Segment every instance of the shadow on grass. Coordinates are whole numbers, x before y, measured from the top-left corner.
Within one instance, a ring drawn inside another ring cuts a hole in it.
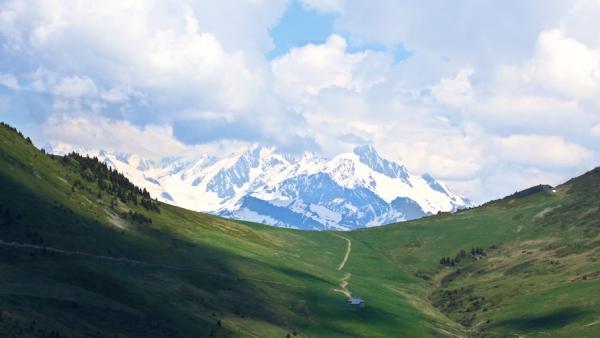
[[[268,295],[263,295],[232,265],[246,258],[210,245],[194,242],[158,225],[132,227],[132,231],[122,231],[80,213],[77,202],[59,203],[59,194],[67,194],[71,191],[56,191],[50,184],[43,189],[34,189],[7,176],[0,175],[0,204],[13,215],[9,223],[0,218],[0,239],[6,242],[37,244],[38,248],[0,246],[0,311],[14,313],[16,332],[25,326],[28,330],[25,335],[40,335],[44,332],[56,332],[70,336],[207,336],[212,333],[227,332],[228,328],[220,320],[244,311],[258,320],[285,327],[286,319],[264,306],[259,306]],[[64,253],[42,249],[44,247],[83,253],[87,255]],[[122,258],[142,263],[134,263],[109,259],[99,259],[95,256]],[[0,325],[0,336],[12,335],[12,330]]]
[[[39,335],[42,330],[51,330],[71,336],[184,336],[233,335],[235,328],[227,326],[226,318],[249,318],[284,328],[306,330],[320,336],[353,336],[352,329],[347,326],[349,321],[386,323],[393,319],[392,315],[373,306],[359,312],[347,307],[343,297],[331,291],[334,285],[321,277],[292,267],[269,264],[203,243],[195,242],[160,225],[136,226],[130,231],[123,231],[82,215],[76,208],[77,204],[59,202],[55,191],[35,189],[0,174],[0,204],[19,215],[12,223],[0,225],[0,239],[8,242],[27,243],[37,240],[40,246],[136,260],[150,264],[133,264],[40,250],[0,247],[0,271],[6,279],[0,282],[0,309],[24,318],[18,325],[30,327],[26,334]],[[281,284],[263,284],[238,271],[238,266],[253,266],[264,275],[275,277],[281,273],[307,286],[299,289]],[[12,333],[0,327],[0,336]],[[20,284],[18,292],[13,289]],[[291,305],[291,311],[284,310]]]
[[[511,318],[496,322],[492,327],[503,327],[511,329],[524,331],[546,329],[557,329],[579,320],[586,315],[588,311],[575,307],[569,307],[561,309],[545,314],[532,314],[516,318]]]
[[[297,279],[303,279],[308,281],[325,283],[332,287],[337,286],[337,284],[332,283],[329,281],[316,275],[299,270],[293,269],[286,267],[281,266],[279,267],[271,265],[270,268],[280,272],[292,278]]]

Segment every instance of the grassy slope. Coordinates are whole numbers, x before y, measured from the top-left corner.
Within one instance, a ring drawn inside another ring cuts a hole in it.
[[[129,259],[152,264],[135,264],[86,256],[61,254],[51,251],[0,246],[0,333],[10,336],[37,336],[54,332],[69,336],[101,336],[128,335],[151,336],[284,336],[295,331],[300,336],[346,336],[360,332],[376,337],[402,333],[419,334],[425,332],[421,325],[430,320],[417,309],[400,303],[384,310],[371,305],[364,311],[348,308],[344,296],[334,291],[345,272],[336,270],[346,250],[346,241],[329,233],[313,233],[280,229],[255,224],[239,223],[162,204],[160,214],[118,202],[119,211],[134,210],[152,218],[152,225],[137,225],[120,218],[109,206],[110,195],[97,196],[98,188],[82,179],[77,172],[37,150],[14,132],[2,126],[0,134],[0,240],[5,242],[28,243],[64,250]],[[76,180],[82,181],[87,189],[71,189]],[[409,316],[410,322],[398,322],[399,315]],[[3,210],[9,210],[11,216],[7,219]]]
[[[597,336],[600,332],[600,265],[598,259],[600,252],[600,168],[556,188],[556,192],[547,191],[516,199],[507,199],[454,215],[442,215],[411,222],[349,233],[351,237],[378,252],[399,268],[421,279],[406,287],[420,293],[420,299],[427,298],[452,320],[464,325],[465,331],[471,335],[502,336],[513,334],[552,336]],[[487,254],[482,260],[469,256],[455,267],[443,267],[438,263],[441,257],[453,257],[462,249],[469,250],[475,247],[483,247]],[[357,269],[367,264],[356,262]]]
[[[518,199],[502,201],[455,215],[436,216],[417,221],[340,234],[352,240],[352,251],[342,272],[337,270],[346,250],[346,241],[329,232],[302,232],[231,221],[162,204],[160,214],[129,205],[118,204],[119,211],[134,210],[152,218],[152,225],[130,224],[109,207],[109,196],[97,197],[97,188],[57,161],[41,153],[9,129],[0,130],[0,240],[137,260],[140,264],[39,250],[0,246],[0,332],[5,336],[35,336],[55,332],[68,336],[241,336],[282,337],[295,331],[298,336],[397,336],[504,335],[511,333],[551,333],[555,335],[595,335],[600,331],[598,304],[598,189],[600,182],[597,172],[561,187],[557,193],[542,193]],[[438,259],[472,247],[485,247],[487,259],[462,261],[457,268],[442,268]],[[350,292],[367,300],[367,308],[358,310],[344,304],[344,295],[333,291],[346,276]],[[83,181],[91,192],[70,189],[76,179]],[[10,209],[10,223],[2,212]],[[495,244],[496,250],[486,249]]]

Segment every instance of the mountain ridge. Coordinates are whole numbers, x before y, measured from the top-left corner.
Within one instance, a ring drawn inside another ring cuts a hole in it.
[[[403,165],[380,156],[372,145],[357,146],[352,152],[339,154],[329,159],[308,152],[298,155],[279,153],[276,149],[254,145],[240,153],[220,159],[206,155],[200,155],[192,160],[181,157],[165,158],[153,161],[134,154],[115,153],[103,150],[79,149],[60,144],[47,147],[49,152],[60,155],[73,151],[97,157],[103,162],[123,173],[136,184],[145,188],[155,197],[162,201],[196,211],[208,212],[218,215],[277,226],[316,230],[334,229],[346,230],[414,219],[439,212],[455,211],[471,205],[467,199],[457,194],[428,174],[414,175]]]

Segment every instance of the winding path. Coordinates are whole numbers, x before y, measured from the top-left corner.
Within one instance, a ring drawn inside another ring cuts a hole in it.
[[[341,287],[338,289],[334,289],[334,291],[344,294],[348,299],[352,298],[351,292],[349,291],[347,287],[349,283],[349,280],[351,276],[351,273],[346,273],[344,277],[341,280],[339,286]],[[351,240],[344,236],[336,234],[332,234],[335,236],[343,239],[347,241],[347,247],[345,255],[342,261],[336,270],[340,271],[343,269],[348,259],[351,252],[352,244]]]
[[[337,270],[342,270],[346,263],[348,259],[351,252],[352,244],[351,240],[348,238],[347,237],[336,234],[334,234],[334,235],[347,241],[347,247],[345,255],[342,261],[338,267]]]

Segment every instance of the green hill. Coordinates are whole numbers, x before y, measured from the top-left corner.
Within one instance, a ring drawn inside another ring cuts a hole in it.
[[[74,155],[59,157],[46,155],[11,127],[0,125],[0,335],[4,337],[275,337],[303,337],[534,336],[600,336],[600,168],[555,188],[541,187],[456,214],[443,214],[415,221],[350,232],[304,232],[228,220],[159,203],[96,160]],[[349,295],[365,299],[365,308],[345,304]]]

